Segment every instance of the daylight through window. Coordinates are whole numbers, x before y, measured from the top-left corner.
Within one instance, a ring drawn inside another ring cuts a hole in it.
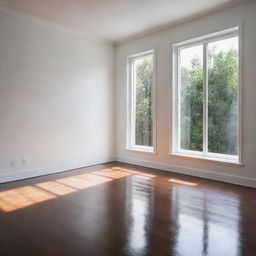
[[[178,153],[208,158],[214,158],[237,162],[239,153],[239,44],[238,29],[235,28],[224,32],[189,42],[181,43],[174,46],[174,94],[174,106],[173,149],[174,153]]]
[[[129,100],[129,107],[128,111],[129,115],[128,130],[128,148],[131,149],[152,152],[154,151],[154,130],[153,128],[154,118],[154,52],[153,51],[149,51],[144,53],[139,54],[128,57],[128,78]]]

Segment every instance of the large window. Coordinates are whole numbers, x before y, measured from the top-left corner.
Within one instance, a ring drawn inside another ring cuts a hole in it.
[[[180,43],[174,45],[174,80],[173,103],[173,153],[212,159],[221,159],[222,161],[235,162],[239,162],[239,73],[239,43],[238,28],[233,28],[228,30],[193,40]]]
[[[155,104],[154,100],[155,88],[155,79],[154,50],[149,51],[134,55],[128,57],[128,126],[128,140],[127,145],[128,149],[150,152],[154,152],[154,138],[155,140],[154,131],[155,133],[154,124],[154,108]]]

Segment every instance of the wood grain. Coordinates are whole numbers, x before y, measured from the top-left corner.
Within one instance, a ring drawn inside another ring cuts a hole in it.
[[[113,256],[117,255],[132,256],[148,255],[157,256],[256,256],[256,190],[249,188],[151,169],[113,162],[113,163],[78,169],[57,174],[8,183],[0,185],[0,245],[1,255],[6,256],[10,255],[43,256],[79,256]]]

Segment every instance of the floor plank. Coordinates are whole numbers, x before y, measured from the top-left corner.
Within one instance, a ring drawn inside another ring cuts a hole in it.
[[[74,256],[113,256],[117,255],[132,256],[150,255],[155,256],[255,256],[256,252],[256,190],[249,188],[146,168],[114,162],[107,164],[94,166],[46,176],[8,183],[0,185],[0,235],[1,255]]]

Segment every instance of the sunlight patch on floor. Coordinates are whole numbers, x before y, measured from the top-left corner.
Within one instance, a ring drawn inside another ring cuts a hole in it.
[[[97,171],[92,173],[96,174],[106,177],[114,179],[117,179],[129,176],[132,174],[123,171],[110,169],[106,169],[102,171]]]
[[[36,184],[37,187],[41,188],[50,192],[56,195],[61,196],[69,194],[74,192],[78,190],[74,188],[61,184],[55,181],[48,181],[50,182],[45,182]]]
[[[108,178],[92,174],[81,174],[83,175],[78,175],[60,179],[56,180],[57,182],[80,190],[95,186],[112,180]]]
[[[131,175],[140,175],[145,177],[154,178],[157,176],[155,175],[144,172],[131,169],[129,169],[121,167],[112,167],[113,170],[118,170],[126,172],[130,174]]]
[[[0,193],[0,207],[3,211],[8,212],[18,209],[22,208],[41,202],[57,197],[53,194],[40,189],[33,186],[26,186],[24,187],[18,188],[1,192]]]
[[[169,179],[169,182],[171,182],[183,185],[192,186],[197,186],[198,184],[197,183],[189,182],[184,180],[178,179]]]
[[[49,200],[58,197],[63,196],[85,189],[108,182],[113,180],[118,179],[124,178],[130,176],[134,176],[139,177],[145,179],[151,179],[157,176],[146,173],[130,169],[118,167],[114,167],[112,168],[107,168],[89,173],[86,173],[58,179],[52,181],[42,182],[33,185],[21,187],[0,192],[0,209],[5,212],[9,212],[26,207]]]

